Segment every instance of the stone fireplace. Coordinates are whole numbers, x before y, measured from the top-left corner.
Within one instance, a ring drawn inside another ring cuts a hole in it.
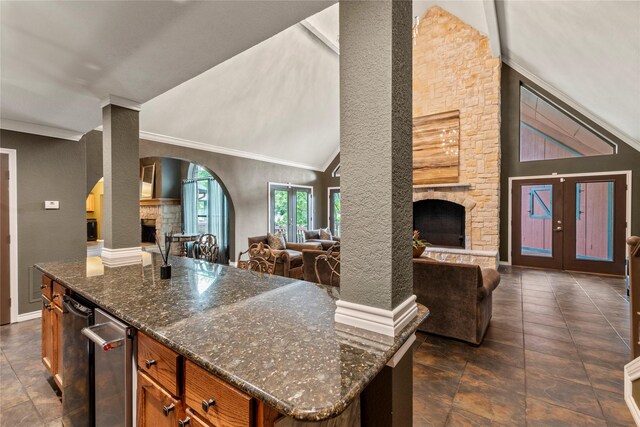
[[[158,238],[160,245],[164,248],[164,237],[165,233],[172,233],[181,230],[182,224],[180,199],[150,199],[140,201],[140,216],[142,224],[150,225],[155,223],[155,233]],[[172,249],[172,254],[179,254],[179,249],[176,244]]]
[[[459,110],[459,166],[457,182],[415,186],[413,193],[415,226],[427,241],[433,237],[435,245],[424,252],[426,256],[445,261],[476,264],[496,268],[498,261],[499,235],[500,168],[500,59],[492,55],[488,38],[455,16],[435,5],[427,11],[420,21],[414,38],[413,57],[413,117],[420,117]],[[433,225],[430,238],[429,223]],[[428,212],[422,212],[428,206]]]

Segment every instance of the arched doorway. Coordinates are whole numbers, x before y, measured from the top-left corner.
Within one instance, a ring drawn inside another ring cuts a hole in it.
[[[104,181],[101,177],[88,194],[86,200],[87,237],[87,256],[100,256],[103,245],[103,237],[102,233],[103,215]]]
[[[230,258],[230,232],[231,222],[228,196],[220,181],[206,168],[195,163],[190,163],[186,177],[182,182],[182,217],[183,233],[212,234],[216,236],[220,248],[219,263],[228,263]]]

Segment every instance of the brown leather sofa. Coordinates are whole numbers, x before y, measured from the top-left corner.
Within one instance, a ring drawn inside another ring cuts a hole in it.
[[[297,243],[285,242],[287,248],[283,250],[273,250],[274,254],[279,255],[275,268],[274,274],[287,277],[302,279],[303,275],[302,266],[303,268],[303,259],[302,252],[304,249],[321,250],[322,247],[320,243],[315,242],[305,243]],[[248,243],[249,248],[252,244],[261,242],[268,246],[267,235],[262,236],[248,237]]]
[[[455,264],[436,261],[426,258],[414,258],[413,263],[413,290],[417,297],[417,302],[426,306],[430,311],[429,317],[420,325],[419,330],[430,333],[461,340],[477,345],[481,343],[483,339],[492,315],[492,293],[500,281],[500,274],[494,269],[481,269],[478,265]]]
[[[302,251],[303,257],[303,280],[311,282],[340,287],[340,263],[334,264],[335,266],[333,270],[328,261],[322,259],[317,262],[317,275],[316,272],[316,258],[319,256],[328,254],[326,250],[308,250],[306,249]]]
[[[340,237],[332,237],[332,240],[324,240],[320,239],[320,229],[315,230],[308,230],[304,231],[305,242],[317,242],[321,243],[323,250],[327,250],[336,243],[340,242]]]

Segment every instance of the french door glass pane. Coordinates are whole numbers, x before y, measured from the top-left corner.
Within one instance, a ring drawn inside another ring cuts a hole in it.
[[[309,229],[309,192],[305,191],[296,191],[296,218],[297,226],[305,229]]]
[[[613,261],[613,228],[614,182],[583,182],[576,184],[576,258],[581,260],[602,261]]]
[[[526,186],[521,187],[522,194],[521,195],[521,255],[525,256],[552,257],[552,235],[553,191],[552,185],[540,185]]]
[[[276,189],[274,192],[274,210],[273,215],[275,232],[280,232],[286,236],[289,222],[289,192],[286,190],[280,190]]]

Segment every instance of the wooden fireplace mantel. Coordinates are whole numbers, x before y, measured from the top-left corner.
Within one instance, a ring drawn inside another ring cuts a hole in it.
[[[472,184],[468,183],[437,183],[437,184],[415,185],[413,187],[414,189],[445,188],[470,188]]]
[[[156,198],[152,199],[141,199],[140,202],[140,206],[150,206],[171,205],[178,205],[181,203],[181,199],[167,198]]]

